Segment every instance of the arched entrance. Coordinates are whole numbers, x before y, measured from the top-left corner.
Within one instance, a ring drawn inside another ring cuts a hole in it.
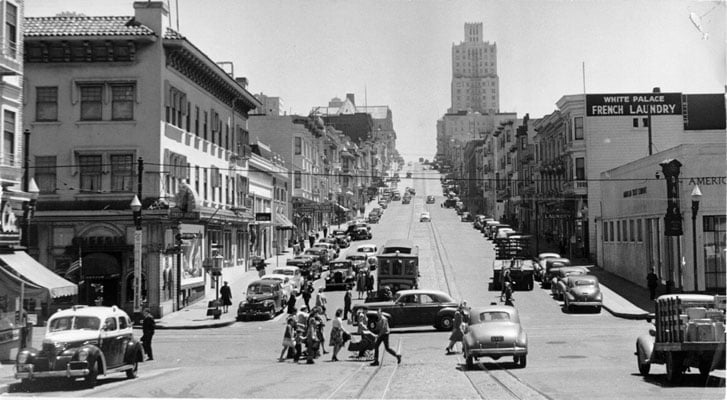
[[[97,252],[82,256],[82,276],[84,281],[85,291],[85,304],[92,305],[101,305],[105,306],[120,305],[121,269],[120,254]]]

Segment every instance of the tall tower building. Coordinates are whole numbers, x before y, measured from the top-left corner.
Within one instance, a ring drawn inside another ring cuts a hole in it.
[[[496,44],[483,41],[483,23],[465,23],[464,32],[465,41],[457,45],[453,44],[452,49],[452,67],[453,75],[451,87],[451,104],[450,113],[467,110],[480,113],[499,112],[499,79],[497,73],[497,51]]]

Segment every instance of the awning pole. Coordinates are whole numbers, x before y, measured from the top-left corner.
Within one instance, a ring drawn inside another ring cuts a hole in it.
[[[22,322],[22,318],[24,305],[24,281],[21,281],[20,292],[20,302],[18,310],[16,319],[16,323],[20,323]]]

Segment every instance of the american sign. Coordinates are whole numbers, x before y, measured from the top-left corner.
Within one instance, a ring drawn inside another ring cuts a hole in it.
[[[682,115],[682,97],[681,93],[647,93],[645,94],[602,94],[586,95],[586,108],[587,116],[635,116],[660,115]]]

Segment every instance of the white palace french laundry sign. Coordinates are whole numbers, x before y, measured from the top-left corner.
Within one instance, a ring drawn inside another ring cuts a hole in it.
[[[645,94],[592,94],[586,95],[586,108],[587,116],[636,116],[659,115],[682,115],[682,97],[681,93],[647,93]]]

